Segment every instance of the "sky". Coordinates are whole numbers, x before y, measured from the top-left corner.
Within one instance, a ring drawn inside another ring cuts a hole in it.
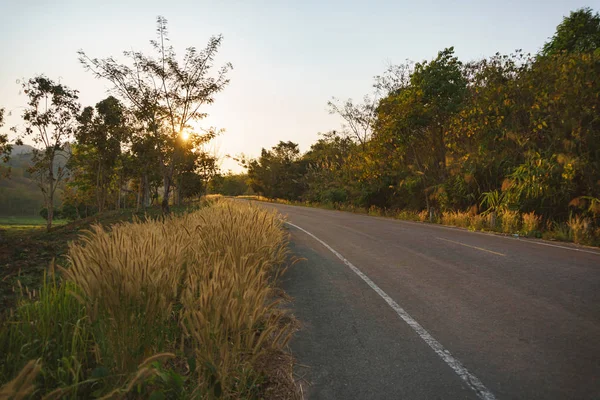
[[[94,104],[107,96],[108,83],[94,78],[79,65],[76,52],[82,48],[90,57],[120,56],[124,50],[150,51],[149,40],[155,39],[156,17],[160,14],[168,19],[171,43],[180,55],[188,46],[203,48],[211,35],[223,34],[224,40],[215,65],[231,62],[230,84],[205,110],[210,116],[199,124],[226,130],[210,147],[223,158],[222,170],[241,171],[236,162],[224,156],[243,153],[252,157],[258,156],[262,148],[270,148],[281,140],[297,142],[303,152],[318,138],[318,133],[340,128],[341,119],[328,113],[327,103],[332,97],[360,99],[371,91],[374,76],[382,73],[388,65],[434,58],[439,50],[453,46],[458,57],[465,62],[519,49],[533,53],[539,50],[566,14],[586,5],[598,9],[598,4],[553,0],[489,1],[485,0],[355,1],[268,1],[250,0],[192,1],[112,0],[100,1],[78,0],[66,1],[0,0],[0,105],[12,114],[3,129],[14,126],[23,131],[21,116],[26,100],[17,82],[42,73],[80,92],[80,102],[85,106]]]

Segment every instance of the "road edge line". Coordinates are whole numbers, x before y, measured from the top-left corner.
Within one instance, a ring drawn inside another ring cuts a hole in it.
[[[413,329],[419,336],[477,395],[481,400],[495,400],[496,398],[478,378],[466,369],[462,363],[457,359],[439,342],[386,293],[359,269],[334,249],[325,242],[310,232],[292,223],[286,221],[285,223],[305,233],[317,241],[329,250],[375,291],[379,296],[383,298],[390,307],[396,312],[399,317]]]

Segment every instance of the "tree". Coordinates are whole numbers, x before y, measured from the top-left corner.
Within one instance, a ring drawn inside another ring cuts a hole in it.
[[[330,114],[338,114],[343,120],[342,128],[345,135],[361,145],[364,150],[368,141],[371,139],[377,115],[377,106],[382,98],[394,92],[399,88],[405,86],[411,71],[411,63],[399,65],[390,65],[383,74],[375,77],[374,90],[372,94],[364,96],[362,103],[357,103],[350,99],[342,102],[334,97],[328,104]]]
[[[51,229],[54,213],[54,203],[56,191],[67,172],[65,165],[69,156],[68,144],[77,129],[77,117],[79,113],[78,92],[55,82],[44,76],[40,75],[23,83],[24,92],[29,98],[28,105],[23,114],[23,118],[26,125],[25,134],[32,137],[34,142],[42,148],[34,150],[31,171],[38,180],[38,184],[44,196],[44,202],[47,209],[47,229]]]
[[[96,104],[95,108],[89,107],[85,108],[79,118],[80,126],[76,133],[77,149],[71,161],[72,166],[86,172],[80,176],[90,181],[88,185],[94,188],[98,212],[102,212],[105,207],[109,188],[115,185],[117,177],[117,163],[121,154],[121,148],[130,135],[130,129],[127,123],[124,106],[114,97],[110,96]],[[117,192],[121,187],[117,186]]]
[[[286,142],[280,141],[278,145],[274,146],[271,150],[262,149],[261,155],[258,159],[252,160],[248,164],[248,174],[250,185],[255,192],[260,193],[268,197],[292,200],[297,200],[301,195],[303,191],[303,182],[302,178],[305,172],[305,164],[301,159],[300,152],[297,144],[290,141]]]
[[[582,8],[575,11],[572,11],[568,17],[564,17],[562,22],[558,25],[554,35],[543,47],[540,53],[544,56],[556,55],[562,52],[573,53],[583,53],[592,52],[600,48],[600,13],[595,13],[589,8]]]
[[[211,193],[216,193],[228,196],[238,196],[248,194],[249,188],[248,183],[247,185],[248,178],[247,174],[233,174],[229,173],[224,175],[218,174],[212,177],[209,183],[209,188]]]
[[[115,92],[120,96],[135,110],[134,114],[148,133],[154,137],[154,144],[159,148],[163,179],[163,212],[169,213],[169,199],[174,180],[175,166],[179,161],[181,154],[177,148],[177,142],[186,129],[190,129],[190,124],[207,116],[202,110],[203,106],[214,102],[214,95],[224,89],[229,82],[227,75],[232,67],[229,62],[217,70],[215,77],[211,75],[215,57],[223,41],[222,36],[211,37],[206,47],[199,52],[195,47],[187,48],[181,64],[172,46],[168,46],[167,20],[163,17],[157,17],[157,40],[151,40],[156,56],[147,56],[140,52],[128,51],[124,52],[125,57],[129,59],[130,65],[120,64],[112,57],[101,59],[89,58],[83,51],[79,51],[80,59],[86,69],[92,71],[96,77],[109,80],[114,86]]]
[[[341,136],[335,131],[322,134],[320,139],[312,145],[310,149],[302,158],[306,162],[307,166],[306,174],[304,178],[304,185],[307,189],[303,194],[303,200],[334,204],[348,201],[353,188],[349,174],[351,173],[348,169],[347,160],[357,146],[350,138]]]
[[[447,144],[446,135],[452,116],[462,108],[468,82],[463,75],[462,63],[454,56],[454,49],[451,47],[439,52],[436,58],[429,62],[417,63],[408,80],[404,79],[397,87],[379,102],[376,118],[374,140],[370,148],[372,159],[383,160],[377,168],[369,168],[381,172],[377,179],[385,181],[383,194],[389,193],[388,189],[413,191],[420,187],[428,209],[431,196],[439,200],[444,191],[443,184],[447,177]],[[399,70],[404,71],[410,69],[406,67]]]
[[[375,117],[375,110],[377,99],[367,95],[363,99],[363,103],[356,103],[351,99],[347,99],[344,103],[335,98],[328,102],[329,110],[330,114],[338,114],[344,121],[343,128],[348,136],[364,147],[371,137],[373,125]]]

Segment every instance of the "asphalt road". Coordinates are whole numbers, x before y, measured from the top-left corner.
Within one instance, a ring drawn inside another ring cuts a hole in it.
[[[296,371],[312,384],[304,386],[310,399],[600,399],[600,252],[566,245],[471,232],[441,226],[400,221],[341,212],[263,203],[264,207],[275,207],[297,227],[290,226],[293,252],[306,259],[292,267],[284,279],[284,288],[294,299],[294,311],[304,325],[292,341],[292,350],[300,365]],[[367,281],[359,276],[353,267],[363,273]]]

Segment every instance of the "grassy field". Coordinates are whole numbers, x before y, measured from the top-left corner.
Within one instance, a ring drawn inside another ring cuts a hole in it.
[[[31,216],[0,216],[0,226],[45,226],[46,222],[43,218],[39,217]],[[59,226],[68,223],[68,221],[59,219],[53,221],[53,225]]]
[[[275,285],[287,257],[287,234],[278,215],[250,205],[226,201],[218,201],[189,213],[183,211],[166,219],[149,215],[144,219],[132,212],[115,212],[57,227],[51,231],[7,236],[0,245],[0,264],[4,283],[10,282],[18,294],[16,298],[5,293],[4,301],[11,311],[4,313],[0,332],[0,398],[33,393],[35,397],[62,398],[230,398],[295,398],[297,394],[292,373],[292,358],[284,349],[297,325],[282,305],[284,298]],[[58,261],[55,268],[46,268],[53,257]],[[84,229],[90,229],[83,239],[77,239]]]
[[[5,236],[19,236],[28,235],[37,232],[42,232],[46,226],[46,221],[40,217],[28,216],[0,216],[0,237]],[[52,225],[56,227],[65,225],[69,222],[66,220],[54,220]]]

